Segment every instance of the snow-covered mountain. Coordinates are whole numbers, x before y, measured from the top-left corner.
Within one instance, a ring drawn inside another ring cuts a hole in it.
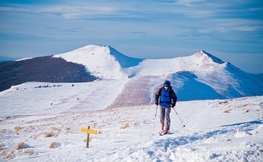
[[[176,161],[180,162],[191,161],[205,162],[210,161],[263,161],[263,108],[262,83],[229,63],[223,61],[204,51],[200,51],[190,56],[170,59],[137,59],[128,57],[107,46],[99,46],[89,45],[74,51],[49,57],[30,59],[7,66],[14,70],[24,67],[35,68],[40,65],[42,71],[48,66],[51,73],[55,67],[59,71],[53,74],[60,78],[70,72],[72,76],[76,76],[76,72],[82,75],[84,71],[95,76],[96,80],[89,82],[54,83],[46,82],[28,82],[13,86],[7,90],[0,92],[0,161],[20,161],[24,162],[47,161],[146,161]],[[171,128],[169,134],[165,136],[159,136],[160,127],[158,107],[152,104],[153,95],[162,84],[165,79],[170,79],[179,99],[175,108],[171,113]],[[88,126],[98,131],[96,135],[90,134],[90,147],[86,149],[87,135],[79,130]],[[50,73],[37,72],[43,75]],[[246,96],[241,98],[235,97]]]
[[[91,74],[100,78],[113,79],[118,79],[125,78],[126,75],[123,69],[138,65],[142,60],[143,59],[140,59],[128,57],[122,54],[113,48],[109,46],[105,46],[87,45],[87,46],[65,53],[52,56],[55,57],[59,57],[63,58],[68,61],[80,64],[85,65],[85,66]]]
[[[105,79],[123,79],[127,78],[140,80],[139,77],[150,78],[160,78],[156,80],[170,79],[174,88],[180,96],[180,100],[207,99],[212,99],[219,98],[217,99],[232,98],[246,96],[250,96],[263,95],[263,83],[252,76],[246,73],[234,66],[230,63],[224,62],[218,58],[204,51],[200,51],[190,56],[167,59],[139,59],[128,57],[120,53],[116,50],[109,46],[104,46],[88,45],[73,51],[61,54],[55,55],[52,57],[59,57],[68,61],[84,65],[91,74],[97,77]],[[151,82],[150,79],[144,79],[143,82]],[[144,86],[153,86],[151,83],[147,84],[144,83]],[[161,85],[163,81],[160,81],[156,86]],[[152,96],[144,96],[148,98]]]
[[[93,81],[96,79],[122,79],[130,81],[125,86],[121,95],[129,96],[130,98],[134,98],[129,92],[125,92],[127,87],[133,87],[134,93],[142,93],[140,99],[136,98],[137,103],[130,99],[125,101],[120,101],[117,99],[113,106],[134,103],[144,104],[152,102],[152,95],[157,87],[161,86],[165,79],[171,80],[173,87],[179,96],[179,100],[214,99],[221,99],[251,96],[263,95],[263,82],[258,80],[253,76],[242,71],[230,63],[223,61],[204,51],[200,51],[192,55],[185,57],[181,57],[166,59],[143,59],[128,57],[109,46],[88,45],[81,48],[65,53],[49,56],[33,58],[0,64],[1,75],[0,76],[0,91],[10,88],[13,85],[17,85],[28,81],[49,82],[82,82]],[[140,82],[139,86],[134,87],[135,82]]]

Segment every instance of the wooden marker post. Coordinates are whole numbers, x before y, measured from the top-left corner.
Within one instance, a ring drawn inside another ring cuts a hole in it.
[[[81,128],[80,130],[85,133],[87,133],[86,146],[88,149],[89,147],[89,134],[97,134],[97,130],[93,130],[89,128],[91,127],[89,125],[88,128]]]
[[[86,147],[89,148],[89,133],[87,133],[87,136]],[[88,131],[90,128],[90,126],[88,126]]]

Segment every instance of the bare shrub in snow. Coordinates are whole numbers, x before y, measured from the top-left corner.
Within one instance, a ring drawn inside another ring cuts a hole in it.
[[[0,145],[0,151],[3,150],[2,145]]]
[[[19,134],[19,132],[22,128],[18,126],[17,126],[13,129],[15,129],[15,133],[18,134]]]
[[[60,144],[55,142],[52,142],[49,147],[50,148],[56,148],[60,146]]]
[[[129,123],[126,123],[125,125],[121,127],[121,129],[125,129],[129,127]]]
[[[61,129],[59,130],[58,131],[58,132],[55,137],[57,138],[60,134],[61,133]]]
[[[32,147],[28,145],[23,142],[20,142],[17,147],[17,150],[19,150],[27,148],[32,148]]]
[[[32,150],[26,150],[22,153],[24,153],[30,156],[34,155],[36,153]]]
[[[66,133],[69,133],[71,130],[71,128],[66,128]]]
[[[57,135],[56,133],[55,138],[57,138],[61,132],[61,129],[60,128],[52,127],[53,130],[57,131]]]
[[[50,133],[45,133],[45,137],[52,137],[53,135],[53,133],[48,132]]]
[[[222,105],[227,105],[228,103],[228,101],[220,101],[219,104]]]
[[[28,146],[23,142],[22,142],[18,144],[17,149],[18,150],[20,150],[26,148]]]
[[[247,113],[251,111],[248,109],[244,112]]]
[[[14,157],[14,155],[15,151],[11,151],[5,158],[6,159],[13,159]]]

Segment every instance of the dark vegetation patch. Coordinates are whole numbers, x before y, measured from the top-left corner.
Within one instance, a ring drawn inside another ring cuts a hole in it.
[[[40,82],[51,82],[55,83],[72,82],[88,82],[93,81],[97,78],[91,75],[86,69],[85,66],[67,61],[61,58],[54,58],[51,56],[45,56],[43,57],[38,57],[26,60],[18,61],[12,61],[4,62],[0,63],[0,91],[8,89],[13,85],[17,85],[23,83],[31,81]]]

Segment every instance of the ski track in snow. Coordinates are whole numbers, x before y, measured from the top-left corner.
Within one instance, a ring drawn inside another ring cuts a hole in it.
[[[121,107],[106,109],[119,94],[119,100],[128,99],[121,93],[123,88],[130,92],[134,88],[142,88],[146,86],[140,83],[145,81],[151,85],[156,85],[158,81],[165,78],[155,78],[156,82],[146,80],[142,77],[134,81],[128,80],[113,81],[109,80],[104,80],[91,83],[62,84],[54,87],[49,83],[50,88],[35,88],[47,83],[28,83],[17,86],[0,93],[1,110],[0,131],[0,156],[2,161],[126,161],[248,161],[263,161],[263,117],[262,113],[263,105],[263,96],[221,100],[186,101],[177,103],[176,110],[186,126],[184,129],[175,112],[171,111],[171,133],[164,136],[159,136],[160,126],[158,116],[154,117],[156,106],[151,104]],[[85,148],[86,133],[80,132],[80,128],[89,126],[99,131],[97,135],[91,134],[90,148]],[[147,92],[152,93],[157,89],[147,89]]]

